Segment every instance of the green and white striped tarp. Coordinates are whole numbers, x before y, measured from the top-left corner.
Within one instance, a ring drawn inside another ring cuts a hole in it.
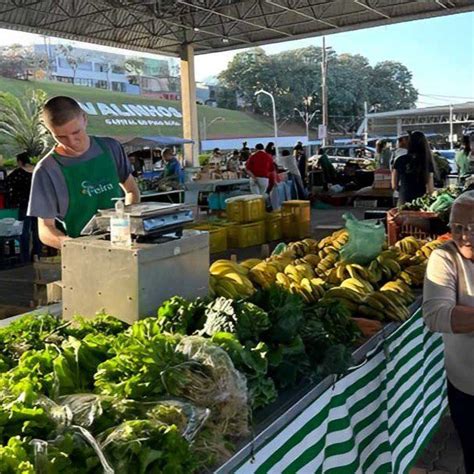
[[[443,347],[440,335],[429,333],[423,325],[420,309],[411,319],[402,325],[369,355],[366,362],[342,378],[311,403],[308,407],[260,444],[256,442],[254,456],[243,460],[238,467],[229,470],[239,474],[262,473],[328,473],[350,474],[355,473],[406,473],[435,428],[446,406],[446,382],[443,364]]]

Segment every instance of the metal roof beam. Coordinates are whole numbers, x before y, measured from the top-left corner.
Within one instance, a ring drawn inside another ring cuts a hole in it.
[[[216,15],[222,18],[225,18],[232,21],[239,22],[261,29],[267,30],[282,35],[289,37],[294,36],[291,34],[274,28],[268,27],[251,22],[247,20],[234,17],[217,11],[213,11],[207,8],[187,2],[183,0],[177,0],[177,2],[183,5],[187,5],[188,6],[199,10],[211,12]]]
[[[380,11],[374,8],[359,0],[354,0],[354,3],[361,6],[366,9],[376,14],[385,18],[390,19],[391,17]]]
[[[284,10],[305,18],[309,20],[321,23],[334,28],[338,28],[338,26],[334,24],[329,22],[304,13],[298,10],[293,9],[282,5],[273,1],[274,0],[265,0],[267,4],[269,4]]]

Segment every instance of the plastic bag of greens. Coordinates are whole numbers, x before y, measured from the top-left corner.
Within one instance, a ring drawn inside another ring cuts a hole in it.
[[[340,254],[343,261],[350,263],[364,264],[368,263],[378,256],[382,250],[385,239],[385,230],[383,224],[372,220],[357,220],[350,212],[342,215],[346,222],[345,226],[349,234],[349,241],[341,250]]]
[[[183,353],[192,361],[198,362],[204,371],[203,378],[195,377],[186,385],[185,389],[181,395],[201,407],[208,407],[211,411],[210,422],[225,435],[240,437],[249,434],[248,422],[249,418],[248,393],[246,380],[243,374],[236,370],[228,354],[220,347],[215,344],[209,339],[198,336],[182,337],[175,350]]]
[[[60,399],[61,406],[68,415],[68,424],[80,426],[87,429],[95,435],[118,425],[127,420],[145,419],[176,426],[183,437],[188,441],[192,441],[197,433],[205,422],[209,415],[209,410],[204,408],[198,408],[187,402],[175,399],[168,399],[142,402],[128,399],[118,399],[114,397],[89,393],[67,395]]]

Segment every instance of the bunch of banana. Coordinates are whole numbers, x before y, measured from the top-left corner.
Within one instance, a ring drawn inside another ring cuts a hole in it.
[[[310,250],[310,245],[305,241],[299,241],[295,242],[292,242],[288,244],[288,250],[294,252],[294,254],[297,258],[301,258],[305,256],[306,254],[311,253]]]
[[[395,243],[395,247],[396,247],[402,251],[403,253],[411,255],[415,255],[418,250],[420,249],[421,245],[419,241],[413,236],[408,236],[404,238]]]
[[[358,308],[359,312],[365,316],[371,317],[380,320],[388,319],[394,321],[405,321],[409,316],[409,312],[404,301],[398,293],[390,294],[387,292],[375,291],[370,294],[365,296],[362,304]]]
[[[284,273],[292,282],[300,283],[303,278],[311,279],[315,277],[315,274],[311,265],[307,264],[299,264],[295,265],[293,264],[289,264],[284,268]]]
[[[321,259],[318,255],[314,254],[308,254],[304,256],[302,260],[306,263],[310,265],[314,268],[320,263]]]
[[[368,267],[368,276],[367,280],[372,284],[376,284],[381,281],[384,276],[383,268],[381,263],[377,259],[377,258],[370,262],[370,263]]]
[[[342,288],[347,288],[352,290],[359,294],[364,295],[374,292],[374,288],[368,281],[357,278],[352,278],[352,277],[343,281],[340,286]]]
[[[428,259],[433,251],[441,245],[442,245],[443,241],[437,239],[430,242],[426,243],[416,252],[416,256],[420,257],[424,259]]]
[[[291,293],[297,294],[301,296],[305,302],[309,304],[317,302],[324,296],[325,292],[323,286],[316,281],[319,279],[312,278],[314,279],[303,278],[300,283],[292,282],[290,283],[289,287],[285,286]]]
[[[247,275],[249,271],[246,267],[230,260],[221,259],[215,261],[210,267],[210,275],[221,276],[226,274],[232,272],[238,273],[242,275]]]
[[[324,257],[318,264],[315,270],[318,275],[318,276],[322,276],[334,266],[336,262],[339,257],[337,253],[330,253]]]
[[[416,265],[412,265],[405,268],[398,276],[406,283],[411,286],[418,287],[422,285],[424,281],[424,279],[426,268],[426,264],[420,264]]]
[[[218,276],[210,275],[210,296],[221,296],[233,299],[237,299],[250,297],[255,291],[255,289],[250,281],[246,276],[233,272]]]
[[[265,260],[267,261],[266,262],[270,263],[277,268],[279,272],[283,272],[286,266],[294,262],[295,261],[291,258],[287,256],[279,255],[274,255]]]
[[[322,259],[331,254],[338,255],[338,250],[337,250],[331,245],[329,245],[318,251],[318,254],[317,254],[320,259]]]
[[[399,279],[392,281],[388,282],[380,288],[380,292],[387,292],[390,297],[394,291],[399,295],[398,296],[402,298],[404,302],[407,306],[411,304],[415,299],[415,297],[410,287],[401,279]]]
[[[279,271],[276,265],[268,261],[262,261],[251,269],[248,274],[250,281],[258,285],[263,288],[267,288],[276,282],[276,276]]]
[[[341,229],[334,232],[330,235],[321,240],[318,245],[319,249],[322,249],[328,246],[333,246],[336,250],[340,250],[347,242],[349,238],[349,235],[346,229]]]
[[[376,259],[379,265],[383,275],[387,279],[385,280],[390,280],[397,276],[402,270],[401,266],[393,255],[395,253],[388,251],[381,253]]]
[[[335,287],[329,289],[321,300],[323,302],[337,301],[344,305],[353,314],[357,314],[358,306],[363,303],[363,295],[356,291],[350,288],[344,287]]]
[[[318,241],[314,239],[310,238],[307,238],[302,241],[308,246],[308,253],[310,253],[312,254],[317,252],[318,248]]]
[[[247,259],[241,262],[240,261],[240,265],[248,269],[249,270],[251,269],[258,264],[262,262],[262,259],[252,258],[251,259]]]

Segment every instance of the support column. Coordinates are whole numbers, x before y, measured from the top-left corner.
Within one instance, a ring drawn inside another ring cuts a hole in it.
[[[400,136],[402,133],[402,120],[403,119],[399,118],[397,120],[397,136]]]
[[[196,89],[194,59],[194,50],[192,45],[187,44],[182,47],[180,56],[181,78],[181,95],[183,122],[183,138],[193,139],[195,144],[188,144],[184,145],[184,156],[187,166],[199,166],[199,161],[198,157],[199,151],[199,142],[198,121],[196,99]]]

